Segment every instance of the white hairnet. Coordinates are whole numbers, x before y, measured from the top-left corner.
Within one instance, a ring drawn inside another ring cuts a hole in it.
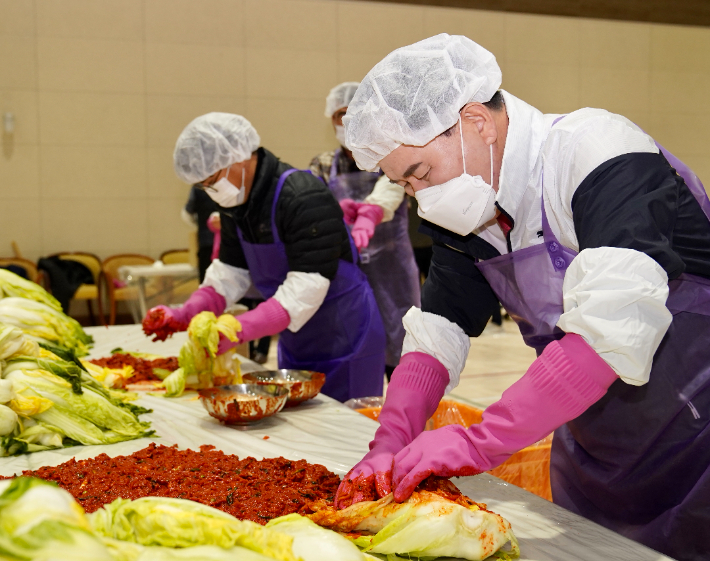
[[[174,161],[174,168],[179,178],[188,183],[193,184],[204,180],[218,171],[236,163],[248,160],[260,144],[260,136],[248,120],[240,115],[225,113],[212,112],[194,119],[182,132],[178,137],[173,155]]]
[[[380,161],[401,144],[423,146],[456,123],[460,109],[468,102],[489,102],[502,83],[502,74],[493,54],[466,37],[441,34],[393,51],[388,55],[367,74],[350,103],[344,120],[346,144],[351,150],[360,169],[375,171]]]
[[[325,117],[331,118],[337,110],[348,106],[360,84],[359,82],[344,82],[332,88],[326,99]]]

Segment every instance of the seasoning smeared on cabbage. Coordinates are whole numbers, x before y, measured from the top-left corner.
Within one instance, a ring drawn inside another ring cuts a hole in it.
[[[498,552],[500,557],[515,558],[519,556],[519,548],[509,522],[499,515],[487,510],[485,504],[477,503],[466,497],[447,479],[429,478],[413,492],[409,499],[402,503],[395,503],[392,493],[377,501],[364,501],[339,511],[325,505],[313,505],[317,511],[308,517],[319,525],[343,533],[365,552],[387,555],[400,555],[408,557],[453,557],[476,561],[482,560]],[[509,541],[512,547],[506,553],[502,549]]]

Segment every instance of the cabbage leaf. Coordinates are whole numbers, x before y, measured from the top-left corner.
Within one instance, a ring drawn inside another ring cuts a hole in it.
[[[147,546],[162,546],[183,548],[201,545],[210,545],[228,548],[239,546],[281,561],[298,561],[291,550],[293,540],[290,536],[268,529],[251,521],[242,521],[217,509],[188,500],[159,497],[144,497],[133,501],[118,499],[88,516],[91,524],[95,531],[106,537]]]
[[[62,311],[61,305],[58,300],[39,285],[5,269],[0,268],[0,298],[17,297],[31,300],[42,303],[58,311]]]
[[[454,557],[474,561],[480,561],[500,551],[507,543],[511,542],[511,551],[503,554],[511,559],[519,557],[519,548],[509,522],[502,517],[467,499],[470,504],[460,501],[455,501],[418,487],[404,503],[395,503],[392,493],[377,501],[363,501],[340,511],[328,507],[308,516],[316,523],[348,534],[363,551],[386,555],[398,555],[406,557]]]

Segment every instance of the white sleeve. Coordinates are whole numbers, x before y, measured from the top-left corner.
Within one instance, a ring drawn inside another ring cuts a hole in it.
[[[388,177],[384,175],[379,178],[374,187],[372,192],[365,198],[364,202],[368,204],[379,205],[384,211],[382,222],[387,222],[392,220],[395,212],[402,202],[405,194],[404,188],[397,184],[391,182]]]
[[[543,150],[545,187],[544,192],[546,209],[553,231],[564,246],[577,250],[579,245],[574,226],[572,208],[572,200],[577,189],[590,173],[605,162],[625,154],[636,153],[658,153],[659,151],[652,138],[625,117],[600,109],[584,108],[571,113],[560,120],[551,130]]]
[[[443,317],[412,307],[403,318],[403,324],[406,332],[402,350],[403,355],[410,352],[421,352],[429,355],[440,361],[448,371],[450,379],[445,391],[448,395],[458,384],[470,347],[470,339],[459,326]]]
[[[251,278],[248,270],[228,265],[216,259],[212,261],[205,274],[205,279],[200,286],[210,286],[226,300],[226,307],[230,306],[242,299],[252,284]]]
[[[672,320],[672,315],[666,306],[668,294],[668,277],[664,270],[655,260],[643,253],[630,249],[606,247],[583,250],[571,263],[566,273],[563,285],[563,301],[564,311],[557,324],[564,331],[578,334],[604,359],[625,382],[632,385],[642,385],[648,382],[654,355]]]
[[[330,281],[318,273],[294,272],[288,272],[285,280],[279,287],[273,297],[279,302],[288,313],[291,321],[287,328],[293,332],[297,332],[313,317],[324,301],[330,285]]]
[[[184,222],[189,226],[193,228],[197,227],[197,215],[189,213],[184,207],[181,211],[181,217]]]

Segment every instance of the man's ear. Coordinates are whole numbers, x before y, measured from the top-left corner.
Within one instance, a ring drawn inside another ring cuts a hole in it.
[[[488,145],[493,144],[497,139],[497,130],[493,116],[490,110],[482,104],[477,102],[472,102],[465,105],[460,111],[462,123],[473,124],[484,142]]]

